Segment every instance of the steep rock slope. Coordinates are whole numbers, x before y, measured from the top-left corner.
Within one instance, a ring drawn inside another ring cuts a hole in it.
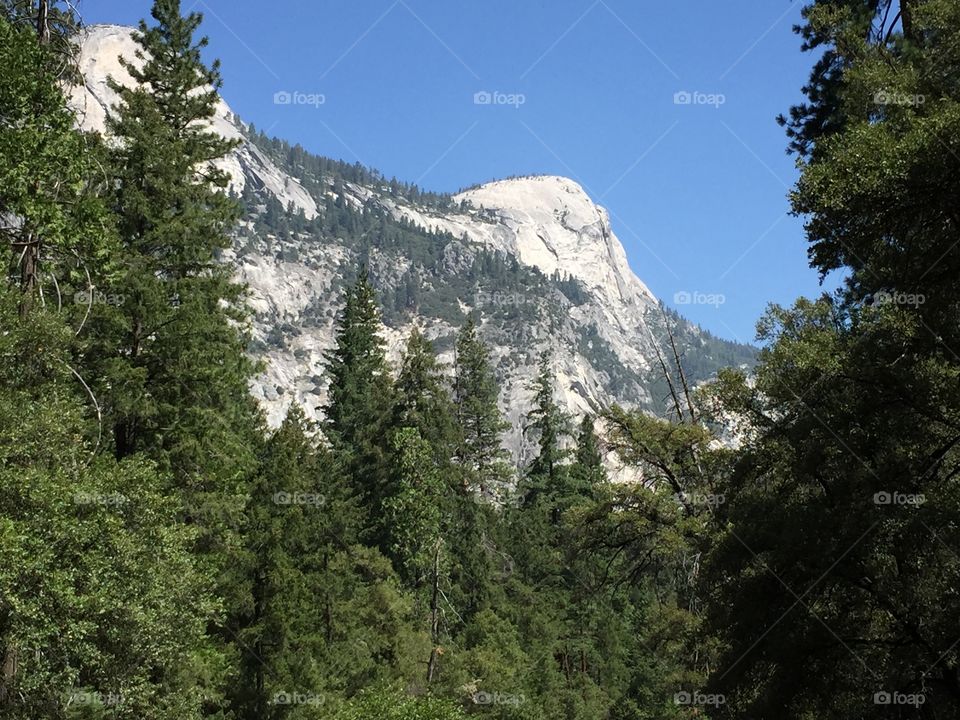
[[[663,308],[631,270],[605,210],[595,204],[575,181],[562,177],[538,176],[492,182],[451,196],[423,192],[414,186],[387,180],[373,170],[314,156],[246,126],[221,100],[213,126],[224,135],[242,142],[224,164],[232,179],[231,191],[241,198],[247,211],[233,248],[222,257],[250,287],[250,303],[255,313],[251,351],[267,363],[251,390],[276,425],[293,401],[319,416],[326,398],[325,356],[333,344],[333,327],[343,290],[360,262],[368,265],[382,298],[390,357],[395,361],[414,322],[434,340],[444,362],[453,362],[453,337],[469,311],[478,312],[502,385],[501,405],[512,427],[504,441],[519,464],[529,459],[532,447],[522,431],[538,354],[552,351],[559,399],[574,417],[616,401],[662,413],[665,391],[655,369],[656,348],[663,348],[668,324],[681,344],[688,376],[697,381],[709,378],[721,365],[751,363],[753,349],[716,339]],[[83,83],[70,98],[83,129],[105,132],[107,114],[117,99],[106,83],[108,75],[122,83],[131,81],[118,56],[135,62],[135,48],[129,27],[93,26],[80,37]]]

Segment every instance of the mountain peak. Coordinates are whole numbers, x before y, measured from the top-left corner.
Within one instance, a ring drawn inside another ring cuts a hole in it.
[[[541,212],[563,212],[582,211],[584,220],[591,219],[596,220],[597,208],[581,185],[567,177],[552,175],[532,175],[492,181],[463,191],[455,196],[455,200],[466,200],[475,205],[481,204],[486,208],[515,209],[520,211]]]
[[[493,181],[454,195],[454,201],[465,201],[497,223],[501,231],[491,228],[488,237],[475,238],[515,255],[526,264],[535,266],[548,275],[558,272],[577,278],[588,288],[602,290],[612,302],[632,304],[655,302],[653,295],[629,267],[625,251],[613,231],[607,211],[592,200],[580,184],[567,177],[552,175],[536,175]]]
[[[466,312],[479,311],[502,386],[501,407],[514,428],[504,440],[519,463],[532,451],[522,429],[539,352],[548,349],[554,354],[558,396],[563,407],[578,416],[611,403],[648,406],[655,402],[648,376],[656,353],[654,329],[664,323],[656,298],[632,271],[607,214],[574,179],[555,175],[522,176],[485,183],[434,203],[387,188],[377,174],[307,154],[292,162],[282,142],[251,135],[222,99],[210,126],[222,135],[239,141],[236,150],[217,164],[231,177],[231,189],[249,201],[233,247],[222,256],[249,288],[253,318],[253,350],[266,367],[251,389],[275,426],[293,401],[320,418],[328,393],[323,378],[327,355],[335,340],[335,322],[345,278],[362,256],[373,265],[392,320],[384,330],[393,361],[398,357],[411,324],[422,324],[448,364],[459,323]],[[120,100],[107,81],[133,82],[118,58],[137,63],[133,28],[116,25],[89,26],[78,39],[83,82],[72,89],[70,100],[82,129],[105,132],[107,114]],[[717,364],[693,327],[682,323],[676,330],[698,343],[697,356],[707,368]]]

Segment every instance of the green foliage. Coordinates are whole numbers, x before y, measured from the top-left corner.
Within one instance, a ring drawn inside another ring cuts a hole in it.
[[[275,698],[291,690],[305,692],[324,687],[325,679],[317,660],[325,646],[324,606],[315,602],[322,583],[323,567],[333,552],[327,503],[320,480],[331,471],[329,461],[306,435],[310,428],[301,410],[296,406],[267,442],[252,490],[243,534],[246,552],[245,574],[246,600],[232,624],[241,650],[241,668],[234,703],[242,717],[263,718],[283,715],[284,707],[273,707]]]
[[[201,62],[197,15],[182,16],[177,0],[159,0],[138,34],[143,63],[109,123],[119,140],[109,149],[75,131],[60,89],[55,44],[71,32],[70,12],[52,15],[50,42],[27,27],[34,3],[8,0],[0,4],[0,212],[12,220],[2,252],[10,274],[0,293],[0,663],[0,715],[10,718],[448,720],[479,716],[509,720],[743,718],[955,717],[960,709],[958,638],[960,417],[960,262],[956,261],[960,7],[952,0],[817,0],[804,11],[803,43],[824,53],[786,125],[803,174],[791,200],[807,224],[814,267],[848,273],[840,293],[769,310],[757,327],[765,348],[754,370],[752,348],[719,341],[663,309],[650,323],[674,330],[679,352],[664,347],[661,379],[643,378],[620,365],[595,327],[581,333],[579,348],[620,392],[704,379],[725,363],[735,366],[696,392],[673,421],[614,406],[582,421],[575,437],[559,405],[549,356],[542,356],[525,427],[538,452],[517,483],[503,448],[497,372],[485,340],[544,321],[558,327],[566,310],[590,299],[584,286],[558,272],[549,278],[509,257],[393,217],[381,200],[441,211],[453,201],[356,166],[317,157],[249,129],[250,138],[302,181],[322,210],[313,220],[246,186],[247,244],[284,262],[312,262],[310,243],[338,239],[365,265],[346,292],[335,347],[328,357],[329,403],[321,429],[293,406],[279,429],[266,434],[246,389],[254,367],[246,357],[244,291],[217,260],[240,214],[215,163],[234,147],[210,131],[220,73]],[[452,379],[419,329],[412,332],[395,379],[386,360],[382,324],[405,322],[412,311],[459,326]],[[609,483],[603,460],[610,450],[640,481]],[[40,277],[89,301],[55,308]],[[380,196],[357,207],[347,198],[349,183],[376,187]],[[475,303],[480,292],[529,295],[523,303]],[[923,696],[922,704],[875,704],[882,693]],[[281,347],[294,328],[279,321],[269,343]],[[684,702],[717,692],[723,703]],[[100,157],[107,157],[108,184],[101,186]],[[92,286],[117,302],[93,302]]]
[[[570,419],[557,403],[554,396],[554,381],[551,355],[546,352],[541,355],[538,368],[538,374],[531,387],[534,393],[532,410],[527,414],[525,431],[535,435],[538,446],[538,453],[527,470],[523,502],[530,505],[536,504],[544,495],[553,508],[552,512],[558,514],[561,510],[558,499],[550,497],[563,495],[568,477],[568,469],[562,466],[569,454],[563,447],[564,439],[570,436]]]
[[[23,295],[21,313],[25,315],[38,303],[41,287],[52,274],[65,280],[78,263],[102,258],[109,246],[110,235],[102,204],[96,196],[99,149],[96,142],[74,130],[74,117],[67,109],[62,91],[48,71],[55,62],[50,47],[39,44],[35,31],[22,25],[14,25],[0,16],[0,65],[4,68],[0,84],[0,211],[9,219],[0,230],[0,260]],[[56,302],[58,290],[55,285],[46,289],[49,302]]]
[[[777,715],[784,718],[949,717],[960,709],[955,594],[960,565],[954,552],[959,501],[955,487],[960,365],[953,350],[958,336],[958,264],[955,253],[958,117],[958,4],[950,1],[872,2],[812,2],[801,31],[808,46],[824,51],[807,88],[808,103],[793,110],[789,126],[794,148],[800,153],[802,176],[792,196],[795,211],[806,215],[811,264],[823,273],[844,270],[845,286],[833,297],[799,301],[791,308],[772,307],[757,327],[766,344],[754,383],[735,373],[725,373],[714,392],[736,418],[746,442],[721,488],[727,500],[717,513],[721,535],[708,556],[703,584],[709,594],[708,625],[722,645],[710,687],[728,697],[722,717]],[[878,692],[901,699],[877,705]]]
[[[415,428],[435,454],[434,462],[442,468],[448,468],[455,452],[457,434],[454,419],[454,408],[450,398],[443,367],[438,363],[432,344],[416,326],[409,336],[396,383],[397,402],[394,423],[398,427]]]
[[[389,473],[390,451],[388,431],[394,411],[393,386],[385,356],[384,342],[379,335],[380,320],[375,293],[364,267],[355,283],[347,292],[345,307],[337,322],[336,348],[328,355],[327,372],[330,378],[329,402],[326,411],[326,432],[355,487],[355,493],[369,513],[369,531],[375,542],[382,542],[384,533],[380,517],[384,490]]]
[[[595,417],[586,414],[582,419],[578,429],[576,449],[574,455],[574,460],[569,470],[573,483],[589,492],[608,481],[608,476],[603,461],[603,455],[595,428]]]
[[[68,717],[69,707],[106,701],[114,718],[197,718],[212,675],[224,670],[209,663],[211,647],[203,630],[223,612],[210,581],[198,568],[190,551],[197,533],[178,522],[179,505],[165,493],[168,481],[148,459],[131,457],[120,462],[97,452],[97,418],[70,362],[71,330],[46,311],[34,311],[29,326],[19,323],[16,294],[3,288],[0,297],[0,433],[0,552],[5,560],[0,569],[0,714],[22,720]]]
[[[332,720],[367,720],[371,718],[386,720],[461,720],[468,716],[456,704],[437,698],[425,697],[419,698],[411,697],[399,690],[387,688],[367,691],[360,694],[339,712],[332,716]]]
[[[504,422],[498,407],[499,390],[494,372],[489,360],[489,352],[479,335],[475,318],[471,315],[458,334],[456,349],[455,380],[453,397],[459,433],[457,455],[464,478],[464,487],[484,494],[501,492],[509,473],[506,463],[506,452],[501,445],[501,433],[509,426]]]
[[[219,77],[216,63],[208,70],[198,55],[207,40],[193,41],[201,16],[180,17],[179,1],[158,1],[153,8],[155,27],[142,23],[137,37],[144,66],[125,65],[139,86],[130,88],[113,85],[121,100],[108,125],[120,141],[113,153],[114,189],[112,200],[122,247],[115,264],[121,268],[108,289],[124,302],[96,307],[91,352],[100,358],[101,385],[113,432],[114,451],[120,458],[141,450],[162,454],[181,474],[194,474],[202,456],[217,452],[225,461],[224,476],[237,475],[232,458],[249,460],[246,439],[237,441],[238,426],[249,422],[250,409],[240,392],[254,369],[244,355],[244,341],[234,324],[246,321],[241,288],[231,280],[230,270],[215,261],[216,251],[231,246],[230,232],[239,210],[223,191],[228,177],[212,165],[235,146],[204,126],[214,114]]]
[[[384,505],[385,521],[390,538],[388,542],[391,555],[395,557],[407,580],[415,586],[420,585],[431,568],[441,540],[441,528],[444,507],[447,503],[446,487],[431,456],[432,449],[415,428],[402,428],[395,433],[393,443],[395,455],[393,477]]]

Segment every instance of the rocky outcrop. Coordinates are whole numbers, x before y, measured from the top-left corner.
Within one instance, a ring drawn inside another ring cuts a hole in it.
[[[344,201],[356,209],[375,205],[397,219],[456,237],[443,248],[441,270],[449,279],[468,273],[480,248],[493,249],[547,275],[575,279],[584,296],[575,303],[560,295],[471,292],[457,299],[461,311],[479,310],[482,317],[495,305],[536,304],[535,320],[508,331],[484,325],[502,385],[501,405],[512,427],[504,442],[520,464],[532,453],[521,429],[531,398],[530,386],[540,351],[552,350],[559,399],[574,417],[614,402],[650,407],[654,401],[649,378],[655,359],[654,345],[662,341],[662,319],[657,300],[631,269],[605,210],[594,203],[577,183],[565,177],[537,176],[491,182],[456,194],[448,209],[417,205],[375,187],[346,183],[339,190]],[[267,367],[250,388],[275,426],[293,401],[319,416],[326,398],[324,372],[325,354],[333,345],[335,317],[340,305],[339,279],[355,259],[347,245],[303,237],[282,246],[249,241],[250,223],[238,229],[236,247],[222,257],[249,287],[257,352]],[[73,90],[71,101],[83,129],[105,132],[107,115],[118,100],[106,81],[109,76],[123,84],[131,80],[119,57],[136,62],[132,28],[94,25],[81,36],[80,68],[85,82]],[[315,196],[247,138],[246,127],[222,100],[212,126],[223,135],[241,142],[224,164],[237,194],[248,188],[270,195],[308,220],[323,212],[323,196]],[[411,317],[384,330],[392,359],[396,360],[412,324],[420,324],[430,338],[450,338],[457,328],[438,316]],[[390,278],[399,278],[414,265],[407,257],[369,257]],[[684,333],[695,339],[700,330],[684,322]],[[449,342],[440,358],[452,362]]]

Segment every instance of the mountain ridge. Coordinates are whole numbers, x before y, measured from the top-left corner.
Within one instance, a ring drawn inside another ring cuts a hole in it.
[[[267,365],[250,390],[264,408],[270,425],[277,425],[293,401],[318,418],[326,399],[325,356],[334,343],[334,322],[343,288],[360,262],[367,265],[382,297],[389,358],[395,364],[412,325],[421,326],[448,365],[453,361],[452,338],[467,312],[478,312],[502,389],[501,406],[511,426],[503,441],[519,465],[533,456],[522,430],[538,353],[552,352],[559,402],[576,417],[615,402],[663,413],[660,399],[666,394],[654,362],[670,331],[681,341],[688,376],[695,382],[708,379],[721,365],[751,363],[753,350],[716,338],[664,308],[631,268],[606,212],[573,179],[552,175],[530,175],[488,182],[453,194],[427,193],[364,168],[324,158],[265,135],[240,120],[221,97],[212,125],[220,134],[239,141],[239,147],[219,165],[231,175],[230,190],[246,207],[234,247],[221,257],[249,287],[253,319],[251,351]],[[70,100],[82,129],[105,133],[107,111],[117,100],[106,80],[110,75],[123,85],[131,81],[118,56],[134,61],[133,29],[114,25],[87,27],[80,37],[80,69],[85,82],[73,90]]]

